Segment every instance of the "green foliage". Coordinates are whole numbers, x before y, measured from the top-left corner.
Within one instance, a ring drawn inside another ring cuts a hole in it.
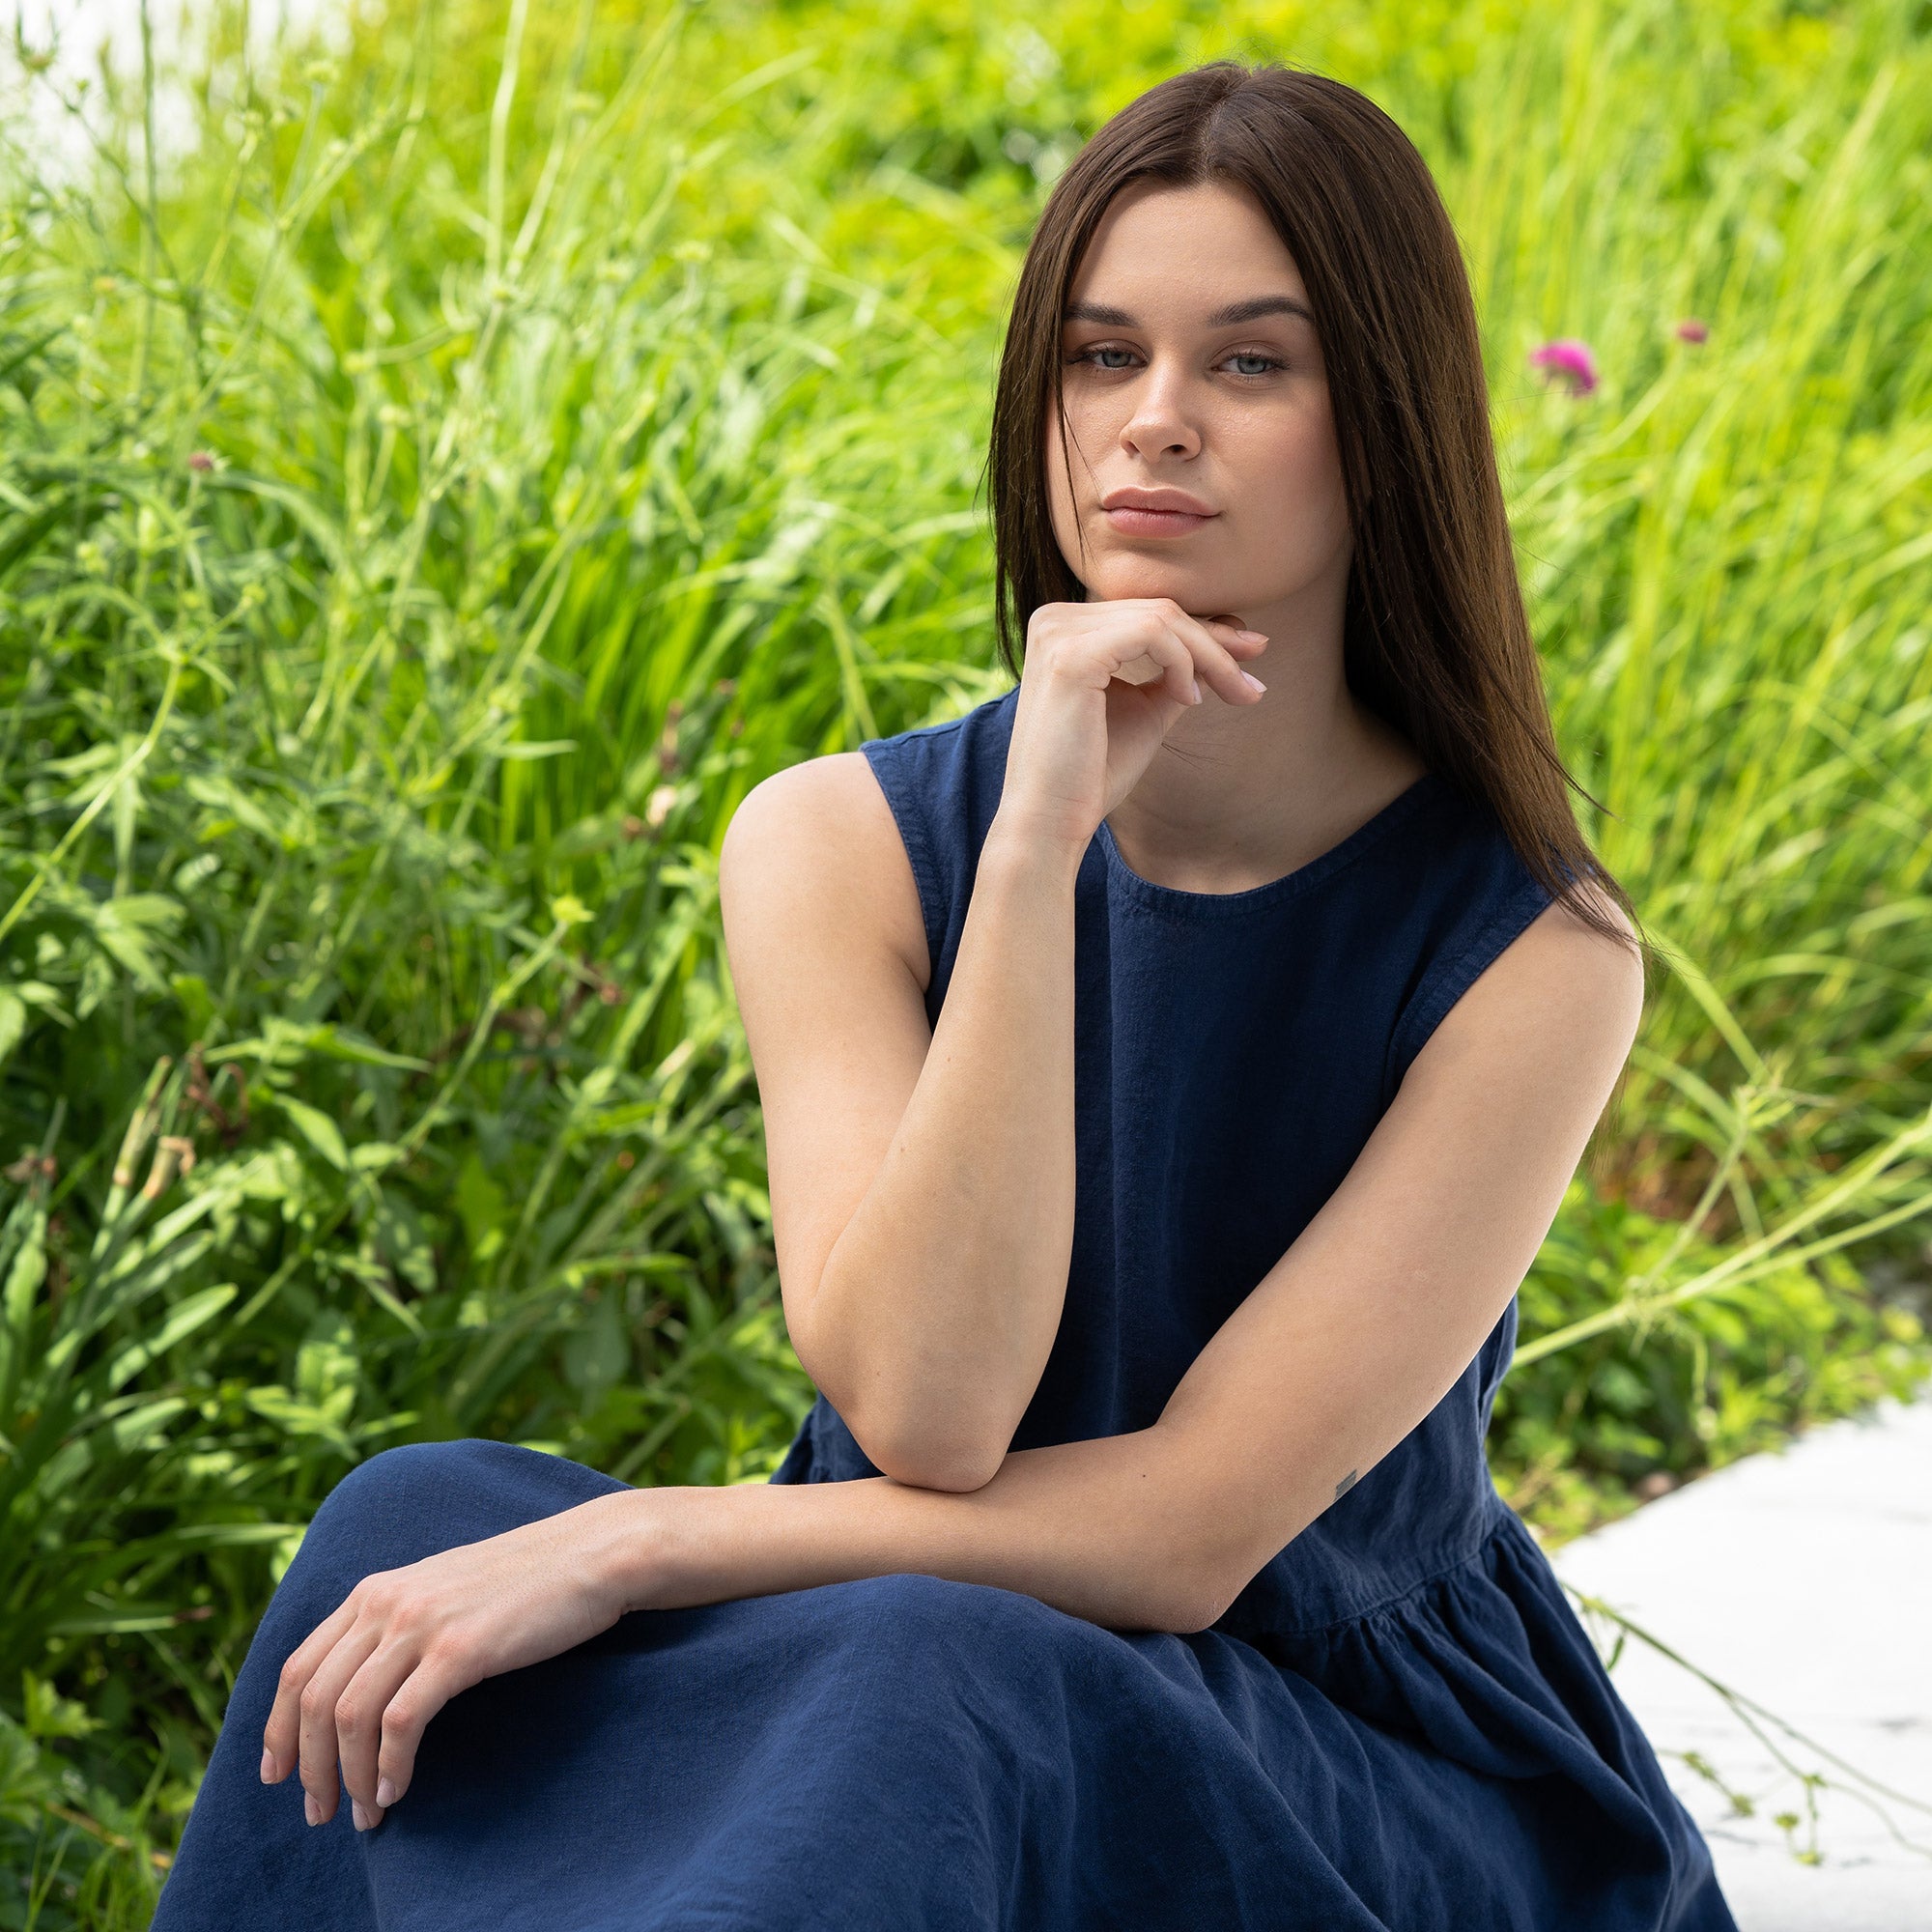
[[[131,1804],[88,1781],[49,1747],[52,1740],[84,1736],[103,1723],[72,1700],[60,1698],[31,1673],[23,1681],[24,1722],[0,1712],[0,1873],[6,1877],[0,1895],[0,1923],[14,1932],[67,1932],[71,1926],[144,1925],[152,1915],[167,1855],[155,1849],[148,1829],[156,1793],[169,1768],[165,1754],[157,1757],[147,1787]]]
[[[1643,1287],[1628,1323],[1610,1324],[1560,1350],[1518,1362],[1502,1388],[1490,1438],[1492,1461],[1515,1503],[1547,1538],[1564,1538],[1629,1508],[1639,1483],[1672,1484],[1782,1440],[1795,1422],[1848,1414],[1882,1395],[1908,1396],[1925,1372],[1922,1336],[1912,1315],[1874,1302],[1841,1254],[1797,1264],[1778,1253],[1747,1281],[1723,1280],[1693,1300],[1672,1305],[1671,1288],[1722,1267],[1726,1250],[1620,1202],[1603,1199],[1578,1179],[1520,1294],[1522,1332],[1547,1338],[1620,1307],[1635,1283]]]
[[[1565,745],[1597,800],[1591,828],[1666,950],[1625,1097],[1523,1292],[1524,1344],[1492,1436],[1504,1486],[1555,1535],[1803,1423],[1910,1386],[1925,1359],[1916,1322],[1863,1291],[1869,1260],[1909,1266],[1928,1206],[1932,582],[1927,251],[1932,51],[1904,0],[1832,17],[1742,0],[1712,6],[1066,5],[1047,19],[1005,0],[678,7],[420,0],[355,26],[343,59],[249,70],[228,22],[193,73],[188,145],[147,167],[140,99],[97,88],[98,171],[69,185],[40,178],[18,138],[0,169],[0,1924],[140,1924],[256,1615],[317,1501],[355,1460],[389,1442],[475,1433],[533,1443],[641,1481],[737,1481],[768,1473],[810,1396],[779,1320],[756,1098],[717,929],[715,851],[737,801],[782,763],[960,710],[996,691],[979,475],[1003,305],[1045,185],[1103,114],[1175,68],[1223,52],[1280,53],[1365,86],[1409,128],[1438,171],[1475,274],[1525,578]],[[1587,335],[1605,376],[1587,399],[1535,382],[1526,351],[1553,334]]]

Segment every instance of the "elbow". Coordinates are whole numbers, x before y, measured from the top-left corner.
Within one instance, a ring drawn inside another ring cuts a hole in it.
[[[999,1411],[983,1395],[976,1399],[956,1385],[917,1388],[901,1364],[880,1357],[879,1351],[828,1347],[819,1327],[796,1317],[790,1323],[794,1350],[812,1382],[839,1416],[864,1455],[881,1474],[909,1487],[964,1494],[984,1488],[1003,1467],[1024,1404]]]
[[[846,1417],[847,1424],[866,1456],[883,1474],[905,1486],[955,1493],[969,1493],[984,1488],[998,1473],[1006,1459],[1007,1445],[960,1431],[922,1427],[910,1422],[881,1426],[875,1419]]]
[[[1157,1624],[1151,1626],[1179,1634],[1199,1634],[1218,1623],[1239,1594],[1239,1587],[1228,1588],[1217,1573],[1185,1574],[1171,1579]]]
[[[887,1461],[874,1454],[871,1459],[883,1473],[904,1486],[965,1495],[984,1488],[998,1472],[1001,1462],[956,1457],[916,1451],[908,1455],[893,1455]]]
[[[1180,1554],[1172,1580],[1176,1620],[1170,1627],[1178,1633],[1196,1633],[1221,1623],[1257,1578],[1307,1524],[1262,1523],[1245,1520],[1236,1512],[1233,1520],[1205,1509],[1199,1521],[1189,1526],[1192,1533],[1175,1537]]]
[[[1115,1575],[1105,1595],[1113,1602],[1094,1619],[1111,1628],[1187,1635],[1207,1631],[1224,1616],[1239,1591],[1223,1589],[1218,1578],[1195,1572],[1176,1559],[1171,1549],[1136,1556],[1126,1573]]]
[[[1155,1589],[1161,1617],[1158,1627],[1179,1634],[1197,1634],[1219,1623],[1276,1551],[1275,1546],[1258,1550],[1253,1534],[1228,1522],[1199,1499],[1183,1520],[1168,1518],[1165,1535],[1150,1549],[1144,1543],[1140,1573]]]
[[[954,1495],[967,1495],[992,1482],[1007,1459],[1006,1449],[976,1441],[955,1441],[929,1430],[901,1430],[895,1434],[861,1433],[856,1427],[851,1434],[878,1471],[915,1490],[944,1490]]]

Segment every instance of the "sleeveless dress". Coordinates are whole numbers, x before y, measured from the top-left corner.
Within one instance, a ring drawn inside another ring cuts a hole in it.
[[[1514,1304],[1453,1389],[1401,1444],[1262,1570],[1215,1626],[1193,1634],[1111,1631],[1008,1589],[904,1574],[626,1618],[589,1644],[465,1691],[429,1725],[412,1790],[374,1833],[304,1825],[298,1785],[259,1783],[260,1739],[283,1659],[364,1575],[529,1521],[619,1487],[591,1469],[508,1445],[469,1442],[394,1448],[353,1471],[324,1503],[253,1641],[155,1927],[405,1932],[1735,1932],[1704,1846],[1534,1543],[1487,1475],[1483,1432],[1515,1335]],[[1134,874],[1102,823],[1076,877],[1076,1222],[1063,1324],[1014,1447],[1094,1438],[1150,1426],[1195,1355],[1341,1181],[1437,1021],[1548,902],[1486,812],[1431,775],[1313,863],[1250,892],[1202,895]],[[1017,688],[956,720],[864,744],[912,862],[932,962],[928,1014],[940,1011],[1004,773]],[[833,1482],[878,1473],[821,1396],[773,1481]]]

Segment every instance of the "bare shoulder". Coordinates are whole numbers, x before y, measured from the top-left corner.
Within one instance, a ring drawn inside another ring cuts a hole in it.
[[[1442,1023],[1450,1037],[1507,1032],[1519,1038],[1562,1038],[1570,1058],[1589,1059],[1605,1054],[1620,1064],[1635,1037],[1644,1000],[1644,962],[1639,934],[1624,909],[1599,886],[1584,887],[1586,901],[1612,930],[1607,933],[1564,900],[1550,903],[1497,957]]]
[[[883,944],[906,965],[923,990],[929,978],[928,952],[916,884],[893,813],[863,753],[849,751],[803,760],[764,779],[742,799],[727,827],[719,857],[721,901],[728,948],[735,954],[786,933],[798,944],[843,934],[852,945]]]
[[[1516,952],[1515,971],[1527,986],[1533,982],[1571,1005],[1601,1006],[1612,1026],[1626,1021],[1633,1035],[1640,1015],[1644,989],[1643,951],[1637,929],[1621,905],[1598,886],[1586,885],[1580,894],[1592,912],[1613,929],[1607,933],[1567,902],[1555,901],[1534,920],[1504,957]]]

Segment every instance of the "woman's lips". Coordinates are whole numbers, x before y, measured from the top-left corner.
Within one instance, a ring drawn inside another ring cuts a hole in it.
[[[1121,534],[1145,537],[1177,537],[1191,533],[1211,521],[1215,513],[1200,514],[1169,509],[1151,509],[1124,505],[1102,512],[1111,527]]]

